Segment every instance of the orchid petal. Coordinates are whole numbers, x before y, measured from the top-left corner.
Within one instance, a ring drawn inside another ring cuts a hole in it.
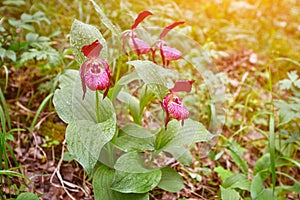
[[[182,21],[178,21],[180,22],[175,22],[165,27],[163,31],[160,35],[160,39],[163,39],[161,38],[165,37],[166,34],[175,27],[186,22]]]
[[[91,69],[86,72],[85,77],[86,81],[85,79],[86,84],[92,91],[99,90],[103,90],[108,88],[109,86],[109,79],[108,75],[104,69],[102,69],[100,73],[94,73]]]
[[[146,42],[138,38],[131,38],[131,40],[129,42],[130,47],[139,55],[142,54],[146,54],[150,52],[151,50],[151,46]]]
[[[181,120],[186,119],[189,117],[189,113],[187,109],[182,103],[180,104],[179,104],[175,102],[170,102],[168,105],[168,109],[170,116],[177,120]]]
[[[164,98],[161,104],[163,108],[164,111],[166,112],[165,127],[167,127],[167,125],[171,118],[178,120],[182,120],[182,124],[184,123],[183,120],[187,119],[189,116],[189,112],[188,110],[182,102],[180,97],[176,94],[171,91],[171,93],[167,94]]]
[[[107,74],[109,79],[110,79],[110,70],[108,65],[105,60],[102,60],[101,58],[100,62],[105,66],[105,70]],[[109,90],[110,84],[110,82],[108,82],[107,88],[104,93],[103,96],[103,100],[107,95]]]
[[[131,28],[132,30],[136,28],[139,24],[140,23],[148,16],[153,14],[151,12],[146,10],[147,11],[144,11],[140,12],[135,20],[135,21]]]
[[[170,90],[173,92],[190,92],[192,88],[192,84],[196,81],[192,80],[180,80],[176,82],[175,83],[174,87]]]
[[[81,52],[88,58],[97,58],[100,54],[101,51],[103,47],[99,41],[100,40],[96,40],[91,44],[83,46]]]
[[[85,70],[87,65],[89,61],[85,61],[82,65],[80,69],[80,74],[82,86],[83,94],[82,100],[84,100],[86,92],[86,88],[85,77]]]
[[[174,48],[167,46],[162,46],[161,49],[166,60],[177,60],[181,58],[182,57],[182,53],[178,50],[175,48]]]

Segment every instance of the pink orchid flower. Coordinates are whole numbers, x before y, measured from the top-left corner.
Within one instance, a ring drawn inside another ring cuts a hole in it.
[[[107,63],[104,59],[98,58],[103,47],[99,41],[98,39],[91,44],[83,46],[81,52],[88,58],[82,65],[80,69],[80,73],[82,85],[83,93],[83,99],[85,98],[86,88],[86,86],[93,91],[100,90],[106,90],[103,95],[103,98],[105,98],[108,92],[110,85],[110,71],[109,67]]]
[[[133,51],[135,51],[139,57],[142,54],[146,54],[150,52],[152,50],[150,45],[146,42],[138,38],[134,31],[139,24],[147,17],[153,14],[149,11],[143,11],[141,12],[140,12],[135,20],[134,24],[132,25],[130,30],[127,30],[123,36],[122,41],[122,49],[125,54],[128,55],[128,54],[125,47],[126,47],[126,43]]]
[[[185,22],[181,21],[179,22],[175,22],[165,27],[163,31],[160,35],[160,40],[157,42],[156,43],[155,48],[160,50],[160,54],[162,59],[162,62],[163,66],[168,66],[170,61],[177,60],[181,58],[182,57],[182,53],[178,50],[175,48],[169,47],[163,39],[167,34],[168,32],[177,26],[184,23]],[[155,56],[153,52],[153,61]]]
[[[190,92],[194,81],[192,80],[181,80],[177,81],[172,89],[170,89],[170,93],[169,93],[163,98],[162,105],[163,108],[166,113],[165,126],[166,128],[168,123],[172,118],[173,118],[177,120],[182,120],[182,125],[184,125],[184,120],[188,118],[189,116],[189,112],[185,105],[182,103],[182,99],[174,92]]]

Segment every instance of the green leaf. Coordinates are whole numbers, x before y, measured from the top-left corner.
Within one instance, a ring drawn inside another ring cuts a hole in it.
[[[147,104],[149,103],[154,96],[153,92],[149,89],[147,85],[145,85],[141,88],[140,97],[140,111],[142,112]]]
[[[111,96],[112,102],[114,102],[117,96],[123,87],[125,85],[135,80],[137,80],[140,78],[137,75],[136,71],[134,71],[132,72],[127,74],[121,77],[121,78],[116,84],[113,89],[112,95]]]
[[[288,193],[293,192],[297,194],[300,194],[300,181],[296,182],[294,185],[290,186],[278,186],[275,188],[277,193],[280,194]]]
[[[20,20],[10,19],[8,19],[9,24],[14,27],[18,27],[22,24]]]
[[[16,200],[39,200],[38,196],[35,195],[35,194],[28,192],[24,192],[26,193],[23,193],[19,195],[18,196]]]
[[[230,156],[231,156],[233,160],[236,164],[243,172],[243,173],[247,175],[248,173],[248,166],[246,162],[243,158],[242,155],[246,150],[240,146],[237,142],[233,141],[229,144],[231,144],[228,148],[230,152]]]
[[[220,177],[223,183],[229,176],[230,176],[234,173],[229,170],[224,169],[221,165],[215,168],[214,169],[215,173],[216,171]]]
[[[140,154],[139,153],[131,152],[123,155],[117,160],[114,166],[114,167],[116,170],[130,173],[143,173],[153,171],[152,169],[147,169],[142,158]]]
[[[155,143],[155,147],[157,150],[161,150],[165,149],[170,142],[178,133],[180,127],[179,126],[176,122],[177,121],[173,120],[169,122],[167,130],[163,129],[163,128],[158,132]]]
[[[262,156],[262,157],[258,159],[253,169],[253,175],[256,176],[258,174],[260,174],[260,178],[261,176],[262,180],[265,180],[268,176],[269,178],[270,172],[270,155],[271,154],[267,153]]]
[[[263,182],[261,177],[260,174],[256,174],[253,179],[252,181],[250,191],[252,200],[253,199],[257,199],[257,198],[259,195],[264,189]]]
[[[111,188],[116,191],[124,193],[144,193],[149,191],[153,189],[153,188],[157,186],[161,179],[162,174],[161,170],[157,169],[146,173],[129,173],[120,171],[116,171],[113,182]]]
[[[151,151],[155,149],[154,145],[155,141],[155,137],[154,136],[147,138],[140,138],[132,136],[126,134],[121,136],[120,136],[116,139],[115,144],[119,148],[124,151],[127,152],[143,152],[147,150],[149,150]]]
[[[5,55],[6,49],[5,49],[1,47],[0,48],[0,56],[2,60],[4,59]]]
[[[14,62],[16,62],[16,53],[14,51],[10,50],[6,50],[5,55],[5,56]]]
[[[64,161],[68,162],[74,160],[74,156],[69,152],[64,152],[63,158],[63,162]]]
[[[300,88],[300,79],[299,79],[294,82],[295,87]]]
[[[119,133],[119,137],[115,139],[115,145],[119,148],[126,152],[130,152],[134,151],[137,152],[142,152],[148,150],[154,150],[155,136],[149,131],[143,127],[136,124],[128,124],[122,128]]]
[[[227,188],[233,188],[231,189],[238,188],[244,190],[250,191],[250,187],[251,183],[250,182],[244,174],[233,174],[226,178],[226,179],[222,185],[222,187]]]
[[[73,93],[73,89],[75,85],[76,81],[79,81],[79,72],[75,70],[66,70],[63,74],[59,76],[59,88],[61,89],[56,89],[54,94],[53,103],[57,113],[61,120],[65,122],[66,123],[68,123],[75,120],[76,119],[76,115],[73,110],[73,97],[72,99]],[[96,115],[94,113],[93,115],[93,119],[96,119]],[[77,93],[80,93],[82,96],[82,92],[78,91]],[[88,108],[90,107],[83,106],[83,108]],[[92,112],[95,113],[95,110]]]
[[[116,131],[116,122],[114,118],[112,118],[100,123],[96,123],[91,121],[85,120],[80,120],[71,122],[68,126],[66,130],[66,139],[68,146],[69,151],[74,157],[84,168],[88,174],[91,174],[96,163],[99,157],[101,150],[105,144],[109,142],[113,137]]]
[[[139,78],[143,80],[145,84],[147,84],[152,91],[161,102],[162,100],[169,91],[169,89],[173,87],[174,83],[172,80],[178,78],[178,73],[175,71],[163,68],[163,67],[156,64],[150,61],[145,61],[137,60],[133,61],[126,62],[130,65],[134,66],[139,77]]]
[[[107,45],[105,40],[99,30],[95,27],[91,25],[87,24],[84,23],[75,19],[73,23],[71,28],[70,39],[71,45],[73,49],[73,52],[75,56],[75,60],[79,63],[80,66],[84,61],[85,57],[81,51],[82,47],[90,44],[97,40],[102,44],[103,48],[100,54],[100,58],[107,59]]]
[[[32,15],[25,13],[24,12],[21,16],[21,20],[25,22],[33,22],[33,20],[31,19],[33,19]]]
[[[168,147],[168,152],[171,153],[174,158],[179,162],[184,165],[190,165],[192,162],[192,156],[189,150],[183,147],[171,146]]]
[[[286,156],[283,156],[278,159],[282,159],[288,161],[292,163],[297,167],[300,168],[300,162],[297,161],[291,158]]]
[[[113,181],[114,175],[114,170],[110,169],[107,167],[103,165],[101,165],[95,172],[93,178],[93,186],[94,190],[95,200],[144,200],[148,200],[149,198],[148,193],[136,194],[126,194],[115,191],[111,189],[111,185]]]
[[[238,192],[233,189],[226,189],[221,186],[220,185],[221,191],[221,199],[224,200],[239,200],[240,198],[240,196]]]
[[[162,173],[161,181],[159,182],[158,187],[163,189],[164,190],[175,193],[184,188],[184,186],[182,176],[181,176],[173,169],[169,167],[166,167],[161,169]]]
[[[230,155],[238,167],[242,170],[244,174],[248,174],[248,166],[245,160],[236,152],[231,149],[229,149],[230,151]]]
[[[29,31],[34,32],[35,32],[35,30],[34,26],[27,24],[21,24],[20,27]]]
[[[164,146],[164,150],[168,152],[168,147],[181,146],[185,147],[190,145],[196,142],[205,142],[210,140],[213,136],[201,123],[190,119],[188,119],[184,121],[184,125],[182,126],[180,121],[174,120],[170,121],[168,125],[167,129],[165,133],[168,137],[162,139],[167,141],[165,143],[163,140]]]
[[[83,95],[79,73],[77,70],[66,70],[65,73],[60,76],[59,79],[60,84],[59,85],[60,89],[57,89],[54,94],[53,103],[55,107],[56,111],[59,116],[65,123],[69,123],[73,121],[80,120],[87,120],[97,122],[96,111],[95,113],[96,105],[96,95],[94,91],[87,89],[86,95],[84,100],[82,100],[82,95]],[[99,98],[100,100],[99,105],[101,117],[102,122],[106,120],[111,118],[115,118],[114,108],[111,102],[108,98],[103,99],[101,93]]]
[[[177,160],[183,164],[190,164],[191,160],[191,156],[187,149],[194,143],[203,141],[207,141],[214,137],[210,133],[200,122],[194,121],[190,119],[184,120],[184,125],[182,126],[180,121],[174,120],[170,121],[168,125],[167,130],[163,129],[157,134],[155,148],[160,151],[165,151],[171,153]]]
[[[122,128],[121,131],[122,131],[131,136],[138,138],[147,138],[155,136],[150,132],[150,131],[139,125],[135,124],[128,124]]]
[[[31,33],[31,32],[27,34],[26,35],[26,41],[31,43],[36,42],[39,36],[39,35],[35,33]]]
[[[293,104],[286,102],[282,100],[274,100],[274,104],[278,109],[279,107],[280,119],[280,125],[285,124],[291,121],[296,115],[297,108],[294,107]]]
[[[101,22],[111,31],[114,36],[119,37],[121,34],[121,30],[113,24],[105,14],[103,10],[93,1],[95,0],[90,0],[92,3],[95,9],[99,15],[100,17]]]
[[[39,53],[36,49],[35,51],[30,51],[22,53],[20,62],[23,63],[24,63],[35,58],[39,55]]]
[[[269,188],[265,189],[264,189],[260,195],[255,199],[252,200],[265,200],[269,199],[267,200],[271,199],[274,200],[278,199],[277,198],[275,194],[274,196],[273,189]]]
[[[287,73],[290,80],[293,82],[297,80],[299,76],[298,77],[297,71],[293,70],[295,71],[292,71]]]
[[[287,89],[291,89],[292,83],[292,81],[288,79],[284,79],[284,80],[279,81],[280,90],[282,91]]]
[[[3,0],[3,5],[16,6],[22,6],[26,5],[25,1],[23,0],[5,0],[4,2]]]
[[[140,118],[140,104],[139,99],[138,99],[130,94],[126,92],[122,91],[121,91],[118,96],[117,98],[122,102],[127,104],[129,110],[133,118],[135,123],[140,123],[141,119]]]
[[[8,170],[0,170],[0,175],[10,176],[10,177],[14,176],[17,177],[24,178],[26,177],[22,174],[14,171]]]

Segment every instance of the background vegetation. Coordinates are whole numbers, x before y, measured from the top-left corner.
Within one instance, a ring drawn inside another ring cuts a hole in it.
[[[188,167],[172,162],[172,167],[179,171],[185,180],[185,189],[175,194],[167,193],[157,189],[152,192],[151,199],[239,199],[263,199],[275,191],[278,199],[298,199],[300,188],[299,176],[300,172],[299,156],[300,138],[300,81],[299,77],[300,57],[300,2],[295,0],[250,0],[246,1],[226,0],[171,1],[167,0],[149,1],[121,0],[117,1],[96,1],[102,7],[109,18],[123,30],[130,28],[131,22],[138,12],[147,9],[156,14],[145,22],[145,26],[156,26],[163,27],[173,21],[185,21],[186,25],[177,29],[199,43],[212,59],[223,79],[226,87],[226,121],[219,139],[215,145],[203,152],[200,144],[196,144],[192,152],[194,156],[193,165]],[[69,44],[69,34],[72,21],[76,19],[97,26],[106,38],[110,38],[110,33],[101,22],[91,3],[83,0],[66,1],[26,0],[5,0],[0,3],[0,62],[1,66],[0,77],[0,118],[1,122],[0,151],[2,162],[0,166],[1,195],[4,199],[21,198],[18,194],[29,195],[36,195],[44,199],[52,197],[68,199],[72,196],[76,198],[93,199],[93,192],[91,182],[78,164],[70,158],[64,145],[65,125],[59,120],[52,105],[52,94],[57,85],[57,76],[67,69],[78,69]],[[199,96],[199,100],[205,104],[205,99]]]

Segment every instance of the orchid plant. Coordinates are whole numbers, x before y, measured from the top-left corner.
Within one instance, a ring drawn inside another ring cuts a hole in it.
[[[130,30],[125,31],[125,32],[122,39],[122,49],[124,53],[126,53],[127,56],[128,54],[126,50],[126,46],[129,45],[130,49],[135,52],[139,56],[142,54],[146,54],[152,51],[152,50],[149,44],[146,42],[138,38],[135,32],[135,30],[140,23],[147,17],[153,14],[149,11],[143,11],[141,12],[140,12],[135,20],[134,24],[132,25]]]
[[[161,57],[163,66],[168,66],[170,61],[179,59],[182,57],[182,53],[178,50],[167,45],[167,44],[163,39],[167,34],[168,32],[177,26],[184,23],[185,22],[181,21],[179,22],[175,22],[165,27],[159,37],[159,41],[156,42],[155,47],[155,51],[157,48],[160,52]],[[153,53],[153,62],[155,57]]]
[[[206,142],[212,139],[213,135],[198,121],[189,118],[189,107],[185,105],[181,95],[192,93],[196,81],[180,78],[179,73],[169,65],[169,61],[175,61],[183,57],[180,50],[168,46],[164,38],[169,31],[184,22],[176,22],[164,28],[157,42],[153,44],[149,44],[140,38],[136,31],[137,26],[146,18],[153,14],[149,11],[143,11],[137,15],[131,29],[119,34],[119,38],[123,55],[129,56],[130,51],[136,53],[140,59],[142,54],[153,53],[148,60],[131,60],[126,63],[131,69],[127,74],[123,74],[120,79],[114,80],[115,74],[111,72],[112,67],[107,63],[108,51],[107,41],[94,26],[75,20],[71,29],[71,44],[73,48],[76,60],[80,66],[80,70],[67,70],[59,78],[60,83],[59,88],[55,92],[53,103],[60,118],[68,125],[66,131],[66,140],[69,152],[83,167],[89,176],[93,176],[93,183],[95,199],[107,200],[116,199],[134,199],[138,200],[149,199],[149,192],[156,187],[172,192],[180,191],[184,186],[182,177],[171,167],[164,162],[158,163],[157,158],[168,159],[168,155],[172,155],[181,165],[189,165],[193,160],[188,148],[196,142]],[[159,109],[160,126],[151,126],[144,122],[147,117],[145,113],[153,111],[149,107],[155,107]],[[128,111],[127,120],[123,120],[117,109],[120,102]],[[139,92],[129,93],[131,84],[138,84]],[[161,63],[155,62],[155,53],[158,49],[161,57]]]

